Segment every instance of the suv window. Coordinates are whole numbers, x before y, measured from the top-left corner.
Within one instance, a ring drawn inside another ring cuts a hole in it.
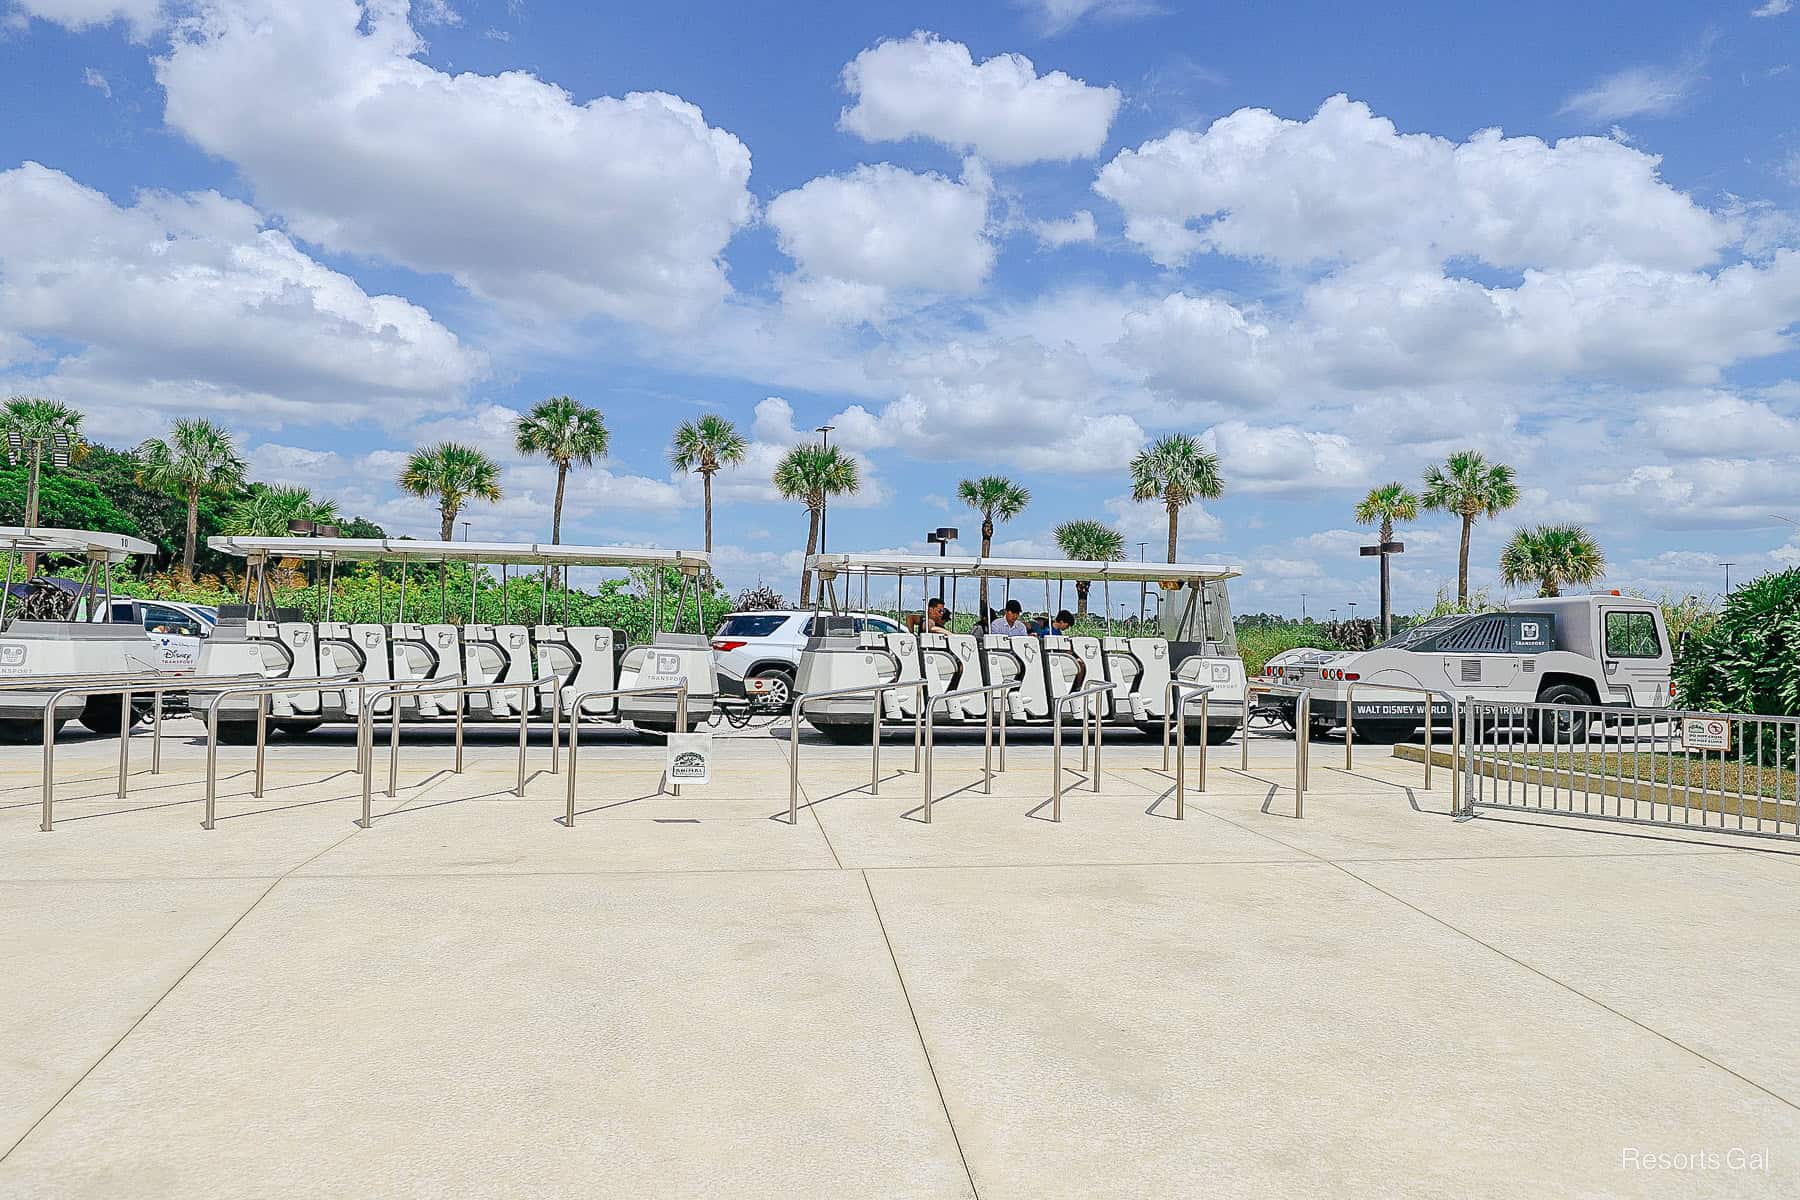
[[[857,616],[850,618],[854,633],[863,633],[867,628],[882,633],[899,633],[899,627],[890,620]],[[810,637],[815,636],[817,618],[809,618],[805,627],[805,636]],[[836,620],[844,620],[841,615]]]
[[[878,632],[886,634],[900,632],[899,626],[892,621],[880,618],[867,618],[866,625]],[[860,628],[862,623],[858,623]]]
[[[1604,640],[1606,656],[1612,658],[1659,658],[1662,651],[1652,614],[1646,612],[1610,611],[1605,613]]]
[[[717,630],[715,636],[742,638],[765,638],[773,635],[789,618],[780,614],[744,614],[728,617]]]
[[[195,637],[204,633],[197,620],[183,611],[164,605],[152,603],[141,603],[142,624],[147,632]]]

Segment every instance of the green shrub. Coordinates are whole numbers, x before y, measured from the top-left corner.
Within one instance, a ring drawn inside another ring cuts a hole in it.
[[[1711,627],[1692,634],[1679,647],[1674,666],[1677,705],[1687,709],[1783,716],[1800,716],[1800,567],[1759,577],[1739,587],[1728,597]],[[1762,756],[1764,762],[1792,761],[1794,742],[1792,727],[1785,727],[1778,748],[1767,734]]]
[[[1286,650],[1307,647],[1329,650],[1338,650],[1346,648],[1331,635],[1326,625],[1316,622],[1296,622],[1284,625],[1261,625],[1237,629],[1238,643],[1247,674],[1256,675],[1261,673],[1269,659]]]

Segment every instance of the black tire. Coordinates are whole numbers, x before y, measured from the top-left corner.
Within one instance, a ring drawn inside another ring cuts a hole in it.
[[[782,713],[788,712],[792,701],[795,679],[795,673],[792,668],[778,665],[768,665],[758,669],[746,678],[746,694],[758,709]],[[748,685],[751,679],[764,679],[771,690],[760,694],[749,692]]]
[[[93,695],[88,698],[78,719],[82,725],[94,733],[104,735],[115,735],[119,732],[122,714],[122,697],[118,695]],[[131,718],[134,726],[142,717],[135,710]]]
[[[303,737],[320,728],[324,723],[322,718],[317,719],[270,721],[270,729],[287,737]]]
[[[1542,714],[1532,722],[1531,736],[1541,742],[1555,742],[1563,744],[1579,744],[1587,741],[1590,716],[1584,713]],[[1537,703],[1544,704],[1590,706],[1598,702],[1584,689],[1572,684],[1558,683],[1545,688],[1538,694]]]
[[[37,744],[41,742],[43,730],[41,719],[6,719],[0,721],[0,744],[11,745],[22,745]],[[53,722],[52,737],[54,741],[67,723],[67,719],[60,719]]]
[[[221,719],[216,727],[219,744],[237,746],[254,745],[256,740],[256,720],[225,720]]]
[[[1405,740],[1422,727],[1422,721],[1394,721],[1360,720],[1355,723],[1353,736],[1356,743],[1380,744],[1394,744]],[[1441,728],[1441,723],[1436,727]]]
[[[1238,731],[1238,725],[1220,725],[1214,724],[1209,727],[1206,734],[1206,741],[1209,746],[1220,746],[1228,743]]]

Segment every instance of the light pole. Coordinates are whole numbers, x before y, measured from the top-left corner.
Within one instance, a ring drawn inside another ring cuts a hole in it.
[[[1147,580],[1140,580],[1140,626],[1147,620]],[[1146,558],[1147,541],[1141,541],[1137,543],[1139,550],[1139,563],[1145,562]]]
[[[1731,577],[1730,572],[1732,567],[1737,564],[1733,562],[1723,562],[1718,565],[1723,567],[1725,571],[1725,594],[1728,598],[1731,593]]]
[[[826,518],[827,496],[821,491],[820,502],[820,522],[818,552],[822,555],[826,549]],[[827,450],[829,446],[829,433],[835,428],[831,424],[826,424],[815,428],[821,435],[821,450]]]
[[[470,535],[471,521],[463,521],[462,524],[464,531],[464,541],[466,542],[470,540]]]
[[[953,527],[940,527],[933,531],[928,531],[926,535],[926,544],[937,544],[940,548],[940,558],[947,558],[947,549],[950,542],[957,539],[959,530]],[[944,595],[944,577],[940,575],[938,589],[940,596]],[[954,607],[949,612],[954,616]],[[928,612],[926,616],[928,621]]]
[[[1307,593],[1301,591],[1300,596],[1302,603],[1302,608],[1301,621],[1303,624],[1307,622],[1307,612],[1306,607]]]
[[[1355,622],[1356,616],[1355,611],[1357,603],[1353,601],[1348,603],[1349,613],[1349,618],[1351,622]]]

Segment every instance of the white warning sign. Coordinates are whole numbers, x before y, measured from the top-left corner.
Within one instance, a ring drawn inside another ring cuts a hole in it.
[[[1690,718],[1681,720],[1681,736],[1684,749],[1690,751],[1728,751],[1730,747],[1730,721],[1725,718]]]
[[[710,780],[710,762],[714,736],[709,732],[692,733],[673,733],[667,736],[666,774],[669,784],[708,784]]]

